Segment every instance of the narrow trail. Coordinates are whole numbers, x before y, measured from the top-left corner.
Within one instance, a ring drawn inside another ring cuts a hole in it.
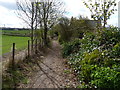
[[[25,85],[24,85],[20,87],[29,88],[59,88],[72,87],[76,87],[78,84],[77,79],[76,79],[74,74],[70,73],[65,73],[65,70],[68,70],[68,66],[65,63],[65,59],[62,58],[61,51],[61,47],[57,41],[52,41],[52,47],[47,49],[47,53],[41,61],[41,63],[37,63],[39,68],[39,71],[35,72],[33,76],[31,77],[30,78],[29,83]]]

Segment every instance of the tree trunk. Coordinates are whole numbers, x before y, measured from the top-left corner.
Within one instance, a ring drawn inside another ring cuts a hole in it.
[[[47,37],[47,30],[48,32],[47,21],[48,17],[47,16],[48,12],[46,10],[46,5],[43,3],[44,17],[43,15],[44,27],[44,45],[47,46],[48,46]]]
[[[31,5],[32,3],[32,12],[31,25],[31,31],[32,29],[31,34],[32,34],[31,37],[31,51],[33,51],[33,40],[34,34],[33,36],[34,32],[33,33],[34,26],[33,28],[34,20],[34,3],[32,1]]]
[[[45,46],[48,46],[47,36],[47,32],[48,30],[46,26],[44,29],[44,42]]]
[[[105,30],[106,22],[106,13],[105,2],[104,3],[104,23],[103,27]]]

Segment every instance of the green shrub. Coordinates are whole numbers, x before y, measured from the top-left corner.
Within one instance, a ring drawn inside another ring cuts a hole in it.
[[[113,67],[111,66],[115,64],[115,60],[111,58],[105,57],[104,61],[103,62],[104,66]]]
[[[108,30],[104,30],[101,35],[99,39],[100,41],[100,45],[103,46],[103,49],[110,49],[120,41],[120,31],[116,28],[112,28]]]
[[[49,30],[48,33],[48,34],[53,40],[54,37],[58,37],[58,31],[54,29],[53,30]]]
[[[100,43],[101,42],[94,37],[96,37],[94,33],[86,33],[82,39],[81,42],[81,49],[85,51],[83,52],[88,52],[89,53],[93,51],[95,49],[97,49]]]
[[[120,42],[118,43],[113,47],[111,55],[113,57],[118,57],[119,59],[120,55]]]
[[[81,63],[84,64],[85,64],[85,63],[90,65],[93,64],[100,64],[100,61],[102,57],[101,56],[101,52],[97,49],[96,48],[93,52],[89,53],[86,53],[85,52],[84,57]]]
[[[75,54],[70,54],[68,64],[70,64],[70,65],[74,70],[76,73],[80,73],[79,72],[81,69],[81,65],[80,64],[81,58],[79,57],[81,57],[80,53],[73,53]]]
[[[120,72],[120,63],[118,64],[116,64],[112,65],[112,69],[113,69],[118,72]]]
[[[82,65],[80,74],[79,75],[80,79],[81,79],[87,83],[89,83],[91,79],[90,75],[91,75],[93,70],[96,70],[94,69],[98,66],[97,65],[93,65],[85,64],[83,65]]]
[[[35,33],[34,33],[37,39],[41,40],[42,38],[43,40],[43,36],[44,30],[42,29],[38,30],[35,30]]]
[[[111,69],[108,67],[97,67],[97,68],[91,75],[91,80],[92,78],[91,83],[91,84],[97,86],[99,88],[120,88],[120,72],[114,71],[116,70]]]
[[[77,50],[79,49],[80,41],[79,39],[75,39],[75,40],[71,42],[63,43],[63,48],[62,53],[63,57],[65,57],[71,54],[72,53],[73,53]]]
[[[80,62],[79,66],[81,66],[81,70],[80,73],[81,71],[80,75],[82,78],[86,83],[90,82],[91,78],[90,77],[91,74],[93,69],[95,69],[98,64],[100,67],[102,60],[102,56],[101,52],[97,49],[96,48],[93,52],[89,53],[84,53],[83,58]]]
[[[23,83],[27,84],[29,82],[27,77],[25,76],[23,72],[21,72],[17,67],[16,70],[13,71],[13,70],[9,68],[9,69],[5,71],[8,71],[3,73],[2,82],[2,88],[6,88],[4,89],[9,88],[14,88],[15,83],[17,86],[19,83]]]
[[[107,88],[105,87],[112,88],[119,88],[120,86],[120,71],[119,66],[120,66],[119,62],[120,58],[120,31],[117,30],[119,29],[113,28],[109,29],[111,30],[103,30],[102,32],[98,33],[86,33],[82,39],[77,42],[74,39],[72,42],[66,43],[63,46],[63,56],[67,57],[69,59],[68,62],[73,69],[77,74],[80,80],[88,84],[85,85],[92,86],[90,85],[96,86],[102,88]]]
[[[60,32],[59,30],[58,42],[59,40],[60,44],[63,44],[65,42],[69,42],[71,39],[72,32],[68,30],[67,31],[63,29],[62,31],[62,28]]]

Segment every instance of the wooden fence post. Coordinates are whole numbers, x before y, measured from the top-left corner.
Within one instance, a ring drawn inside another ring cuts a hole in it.
[[[40,50],[41,47],[41,43],[42,39],[40,39],[39,44],[40,49],[39,47]]]
[[[31,54],[33,57],[34,51],[34,40],[31,40]]]
[[[41,47],[43,47],[43,39],[41,39]]]
[[[35,54],[37,54],[37,38],[35,41]]]
[[[28,59],[30,56],[30,40],[28,40]]]
[[[15,43],[13,43],[13,47],[12,56],[12,69],[14,73],[15,71]],[[13,76],[12,76],[14,84],[14,89],[16,90],[16,84],[15,79],[15,75],[16,74],[12,73]]]
[[[12,69],[15,69],[15,43],[13,43],[13,47],[12,56]]]

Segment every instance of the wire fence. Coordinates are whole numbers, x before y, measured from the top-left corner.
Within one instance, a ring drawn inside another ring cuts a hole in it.
[[[6,45],[7,46],[11,45],[12,47],[11,46],[11,51],[8,53],[3,55],[2,61],[3,65],[3,66],[7,66],[5,64],[9,63],[11,60],[13,69],[15,65],[15,64],[21,60],[24,60],[26,58],[31,58],[31,57],[39,52],[40,47],[43,47],[43,40],[35,39],[32,41],[33,40],[29,40],[26,42],[26,46],[25,46],[23,50],[23,48],[19,49],[16,48],[17,44],[22,43],[21,44],[23,43],[20,42],[16,44],[17,43],[14,43]],[[2,48],[5,47],[5,46],[2,46]],[[2,68],[4,69],[7,67]],[[33,46],[32,44],[33,41]]]
[[[20,51],[16,47],[17,44],[21,43],[23,43],[18,41],[18,43],[14,43],[8,44],[4,46],[2,46],[2,48],[6,46],[11,45],[12,47],[11,46],[11,51],[8,57],[8,55],[7,54],[5,58],[2,58],[2,62],[1,61],[0,63],[2,63],[2,67],[2,71],[5,71],[10,67],[12,71],[16,71],[16,65],[20,64],[19,63],[19,61],[26,60],[27,58],[28,62],[33,56],[38,54],[40,50],[40,48],[42,48],[44,46],[43,39],[33,39],[35,40],[30,40],[26,41],[26,45],[27,45],[25,49]],[[16,88],[16,85],[14,73],[12,77],[12,78],[14,82],[14,88]],[[32,43],[33,41],[33,45]]]
[[[15,49],[16,51],[20,51],[27,48],[28,46],[28,40],[24,41],[25,40],[21,41],[17,40],[19,41],[14,41],[16,42],[12,41],[15,43]],[[2,54],[4,57],[4,53],[5,55],[12,52],[13,44],[14,43],[9,43],[11,44],[4,44],[1,46],[0,47],[1,49],[2,47]],[[34,46],[35,46],[36,40],[35,38],[33,41]],[[41,41],[42,40],[37,40],[37,43]],[[29,43],[31,43],[31,40],[29,40]],[[9,42],[9,41],[8,40],[8,42]],[[41,43],[40,42],[40,44],[41,44]]]

